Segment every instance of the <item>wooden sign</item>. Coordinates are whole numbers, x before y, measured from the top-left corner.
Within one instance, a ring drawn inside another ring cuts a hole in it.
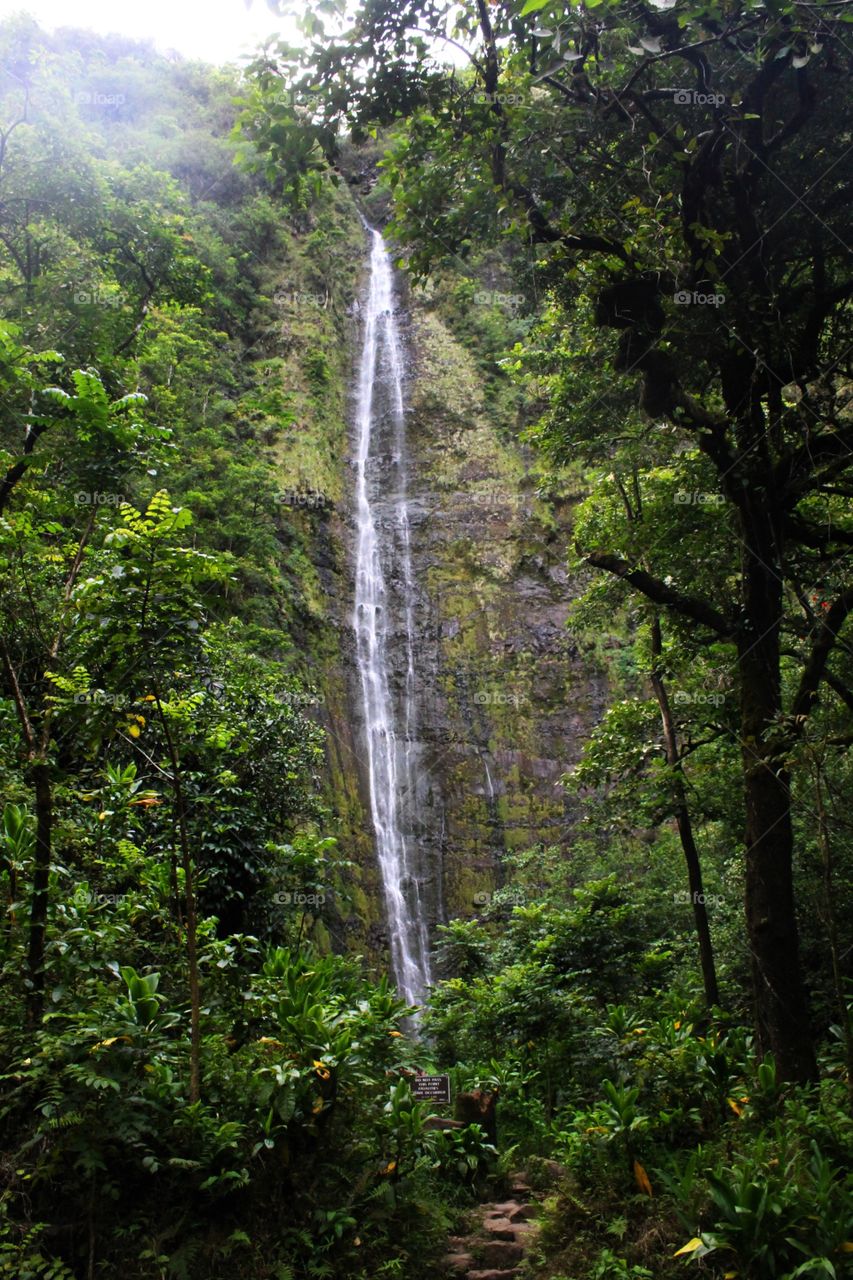
[[[412,1091],[414,1099],[435,1104],[449,1104],[451,1100],[450,1091],[450,1075],[432,1075],[420,1074],[412,1079]]]

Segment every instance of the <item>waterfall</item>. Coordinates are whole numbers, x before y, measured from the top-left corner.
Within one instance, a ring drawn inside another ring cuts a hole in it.
[[[364,333],[357,388],[356,427],[356,557],[354,625],[363,714],[370,803],[388,927],[392,966],[398,989],[410,1003],[422,1003],[430,980],[429,935],[417,838],[417,721],[414,638],[415,594],[411,550],[411,530],[406,480],[407,460],[401,341],[397,324],[391,262],[380,232],[368,228],[372,239],[368,296],[364,312]],[[396,690],[391,671],[403,673]],[[382,449],[394,456],[390,467]]]

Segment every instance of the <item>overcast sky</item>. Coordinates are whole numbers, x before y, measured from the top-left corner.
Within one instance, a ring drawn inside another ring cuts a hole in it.
[[[0,0],[0,18],[23,10],[35,17],[43,27],[52,30],[60,26],[84,27],[103,34],[115,32],[132,37],[152,40],[160,51],[176,50],[188,57],[218,63],[237,60],[244,53],[251,53],[265,36],[279,32],[292,38],[294,34],[287,21],[272,14],[264,0],[254,0],[248,9],[245,0]]]

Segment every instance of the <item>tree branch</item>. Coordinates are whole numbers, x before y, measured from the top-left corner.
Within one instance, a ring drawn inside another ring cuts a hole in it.
[[[602,569],[622,579],[655,603],[672,609],[684,617],[691,619],[727,638],[734,635],[734,625],[729,619],[701,597],[691,596],[671,586],[642,569],[633,567],[628,561],[610,553],[600,552],[586,552],[578,548],[585,561],[593,567]]]
[[[837,596],[817,628],[811,651],[802,672],[799,686],[792,705],[791,714],[797,726],[801,725],[814,707],[820,682],[824,677],[827,660],[839,640],[838,633],[853,606],[853,585]]]

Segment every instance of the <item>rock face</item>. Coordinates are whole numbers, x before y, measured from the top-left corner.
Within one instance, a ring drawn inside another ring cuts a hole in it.
[[[389,440],[372,476],[377,488],[393,495],[405,469],[410,521],[416,641],[417,779],[410,802],[421,864],[429,869],[425,886],[431,929],[450,918],[480,915],[503,880],[505,855],[543,843],[570,849],[574,815],[558,780],[578,758],[581,742],[604,708],[604,684],[583,662],[564,626],[575,587],[564,567],[571,515],[571,496],[556,510],[537,498],[534,459],[516,442],[514,427],[489,404],[483,375],[470,352],[452,335],[427,297],[407,296],[403,321],[408,410],[404,451]],[[373,850],[351,625],[353,540],[351,465],[343,467],[343,498],[329,526],[335,564],[324,576],[338,659],[323,676],[332,803],[339,816],[342,853],[353,861],[349,903],[341,903],[334,945],[353,945],[387,965],[387,940]],[[400,695],[406,683],[402,644],[396,644],[392,686]],[[392,599],[404,599],[399,567],[388,564]]]
[[[442,907],[445,915],[477,915],[501,882],[505,854],[542,842],[569,847],[574,816],[558,780],[577,759],[582,738],[601,713],[605,687],[592,679],[564,626],[575,588],[563,566],[569,538],[567,514],[562,525],[536,495],[532,461],[487,407],[481,376],[470,354],[452,337],[436,312],[413,300],[409,344],[412,362],[409,429],[414,571],[421,594],[418,694],[431,778],[435,780],[431,833],[442,870]]]

